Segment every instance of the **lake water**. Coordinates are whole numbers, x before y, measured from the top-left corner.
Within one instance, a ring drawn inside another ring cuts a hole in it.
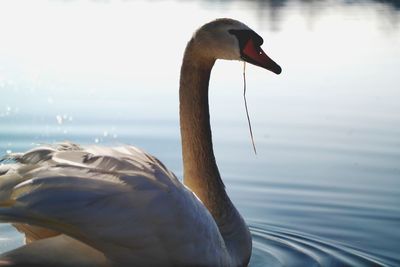
[[[0,154],[27,150],[38,144],[68,140],[85,144],[119,145],[123,143],[134,144],[157,156],[181,178],[182,172],[178,116],[178,86],[180,62],[185,45],[194,30],[203,23],[218,17],[231,17],[243,21],[265,38],[264,49],[284,69],[280,77],[247,64],[247,97],[258,154],[254,155],[248,131],[242,96],[242,63],[219,61],[213,70],[210,87],[211,116],[216,157],[229,194],[251,228],[254,247],[250,266],[400,266],[400,6],[397,1],[104,1],[0,1]],[[22,237],[9,224],[0,224],[0,253],[22,245]]]

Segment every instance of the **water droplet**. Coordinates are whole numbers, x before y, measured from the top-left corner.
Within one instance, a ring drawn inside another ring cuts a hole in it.
[[[106,137],[108,136],[108,132],[106,131],[104,131],[103,136]]]
[[[95,143],[99,143],[99,138],[95,138],[94,141]]]
[[[6,150],[7,155],[8,154],[11,154],[13,152],[10,150]]]
[[[63,117],[61,115],[57,115],[56,117],[57,123],[61,125],[62,123],[63,125]]]

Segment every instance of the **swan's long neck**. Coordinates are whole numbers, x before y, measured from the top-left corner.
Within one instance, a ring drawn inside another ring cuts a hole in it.
[[[216,60],[201,57],[196,52],[193,42],[189,42],[185,52],[181,70],[180,91],[180,119],[182,142],[182,148],[184,168],[184,182],[202,201],[214,218],[224,239],[226,247],[234,262],[242,264],[247,264],[251,251],[251,238],[247,226],[227,195],[217,167],[213,150],[209,113],[208,96],[208,89],[211,70]]]

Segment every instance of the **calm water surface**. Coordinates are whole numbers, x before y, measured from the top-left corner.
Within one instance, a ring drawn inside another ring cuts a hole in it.
[[[396,1],[254,1],[250,2],[232,1],[205,2],[141,1],[1,1],[0,6],[0,154],[23,151],[39,144],[68,140],[85,144],[117,145],[125,143],[134,144],[156,155],[178,175],[182,177],[178,116],[178,85],[180,60],[186,42],[195,28],[216,17],[233,17],[245,22],[265,38],[264,50],[283,67],[283,75],[277,76],[252,66],[247,67],[248,100],[258,154],[252,152],[242,98],[242,63],[218,61],[212,73],[210,99],[215,152],[229,194],[250,226],[253,236],[253,254],[249,266],[400,266],[400,22],[399,7]],[[9,224],[0,224],[0,252],[22,245],[22,237]]]

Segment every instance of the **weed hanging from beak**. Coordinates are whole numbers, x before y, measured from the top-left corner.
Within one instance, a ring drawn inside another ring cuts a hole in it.
[[[255,154],[257,155],[256,147],[255,144],[252,129],[249,115],[248,110],[246,96],[246,77],[245,73],[246,69],[246,62],[242,62],[244,63],[243,68],[243,80],[244,90],[243,95],[245,107],[247,118],[249,129],[251,139],[254,151]]]

